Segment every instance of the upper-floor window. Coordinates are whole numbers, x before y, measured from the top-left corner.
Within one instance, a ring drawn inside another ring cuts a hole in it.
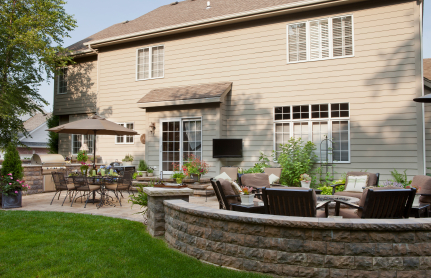
[[[132,135],[117,135],[116,138],[116,144],[133,144],[134,142],[134,136]],[[134,124],[132,123],[117,123],[120,125],[129,129],[133,130],[134,128]]]
[[[286,144],[290,138],[300,138],[304,141],[312,141],[316,146],[316,154],[320,162],[350,162],[350,114],[349,103],[326,103],[322,104],[303,105],[285,106],[279,106],[274,108],[274,149],[277,156],[281,151],[280,144]]]
[[[86,144],[86,145],[88,149],[87,153],[92,154],[94,149],[94,135],[79,135],[73,134],[72,137],[72,154],[78,154],[78,153],[83,145]]]
[[[139,49],[138,48],[137,55],[137,80],[142,80],[158,78],[164,78],[164,46],[155,46]]]
[[[353,15],[329,18],[290,24],[287,27],[287,45],[288,49],[287,58],[287,62],[289,63],[327,59],[346,57],[351,57],[354,55],[353,36]]]
[[[67,92],[67,68],[62,68],[60,71],[59,75],[57,77],[57,93],[60,94],[66,94]]]

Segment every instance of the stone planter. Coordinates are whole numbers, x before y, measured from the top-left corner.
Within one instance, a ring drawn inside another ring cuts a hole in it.
[[[306,182],[308,181],[301,181],[301,187],[304,188],[310,188],[311,181],[310,183],[310,181]]]
[[[241,194],[241,205],[251,205],[255,204],[253,203],[254,195],[256,194],[251,194],[247,195]]]
[[[22,207],[22,191],[19,191],[17,195],[15,196],[11,196],[3,195],[2,193],[2,208],[5,209],[18,208]]]
[[[200,180],[200,175],[196,174],[193,174],[191,175],[192,177],[195,182],[199,182]]]
[[[147,171],[137,171],[138,175],[140,172],[142,174],[141,177],[146,177],[147,175]]]
[[[153,177],[154,175],[154,173],[148,173],[147,176],[149,177]]]
[[[124,161],[122,162],[123,166],[132,166],[132,162],[129,161],[125,162]]]

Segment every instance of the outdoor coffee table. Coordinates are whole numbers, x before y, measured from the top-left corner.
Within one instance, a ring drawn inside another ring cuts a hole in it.
[[[317,195],[317,203],[328,201],[332,202],[328,204],[329,210],[329,214],[331,215],[335,215],[335,201],[338,200],[350,203],[355,205],[359,204],[360,199],[353,197],[344,196],[336,195]],[[341,203],[341,207],[344,208],[348,209],[352,209],[352,208]]]
[[[256,206],[254,205],[255,204],[251,205],[233,204],[232,205],[231,204],[233,212],[234,211],[251,213],[264,214],[265,214],[264,206]]]

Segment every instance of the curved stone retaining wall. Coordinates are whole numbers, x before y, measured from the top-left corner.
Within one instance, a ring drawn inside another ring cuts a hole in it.
[[[164,202],[165,216],[165,238],[171,246],[189,255],[214,264],[244,270],[293,277],[431,277],[431,219],[381,220],[320,219],[251,214],[229,211],[217,210],[188,203],[181,200],[168,200]]]

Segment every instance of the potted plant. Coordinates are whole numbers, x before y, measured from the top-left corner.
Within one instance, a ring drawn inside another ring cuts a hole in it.
[[[244,205],[253,205],[253,201],[255,194],[252,194],[253,187],[248,187],[244,186],[243,188],[242,186],[241,200],[241,204]]]
[[[123,161],[123,165],[126,166],[131,166],[133,161],[133,155],[129,154],[128,154],[121,160]]]
[[[15,144],[9,143],[7,147],[2,166],[1,172],[2,176],[0,179],[0,192],[2,196],[2,208],[16,208],[22,206],[22,191],[30,188],[21,180],[23,177],[23,172],[22,163],[18,152]]]
[[[138,167],[138,171],[136,172],[141,173],[142,178],[143,177],[146,177],[147,175],[148,166],[147,165],[145,161],[146,160],[140,160],[139,163]]]
[[[205,175],[208,171],[209,169],[209,165],[194,154],[191,154],[184,165],[187,169],[188,174],[193,178],[195,182],[199,182],[201,175]]]
[[[180,168],[179,164],[177,164],[173,163],[174,168],[174,172],[172,176],[172,178],[176,180],[177,183],[181,185],[183,180],[187,175],[187,169],[186,167],[183,167],[183,171],[184,169],[186,172],[181,171]]]
[[[310,188],[310,184],[312,179],[311,178],[308,174],[304,173],[305,174],[300,175],[301,187],[306,188]]]
[[[91,164],[87,164],[88,156],[87,151],[79,151],[77,156],[76,159],[81,165],[80,170],[81,168],[81,173],[85,176],[87,176],[87,172],[90,167]]]
[[[148,177],[152,177],[154,174],[153,175],[154,169],[150,167],[148,167],[147,171]]]

